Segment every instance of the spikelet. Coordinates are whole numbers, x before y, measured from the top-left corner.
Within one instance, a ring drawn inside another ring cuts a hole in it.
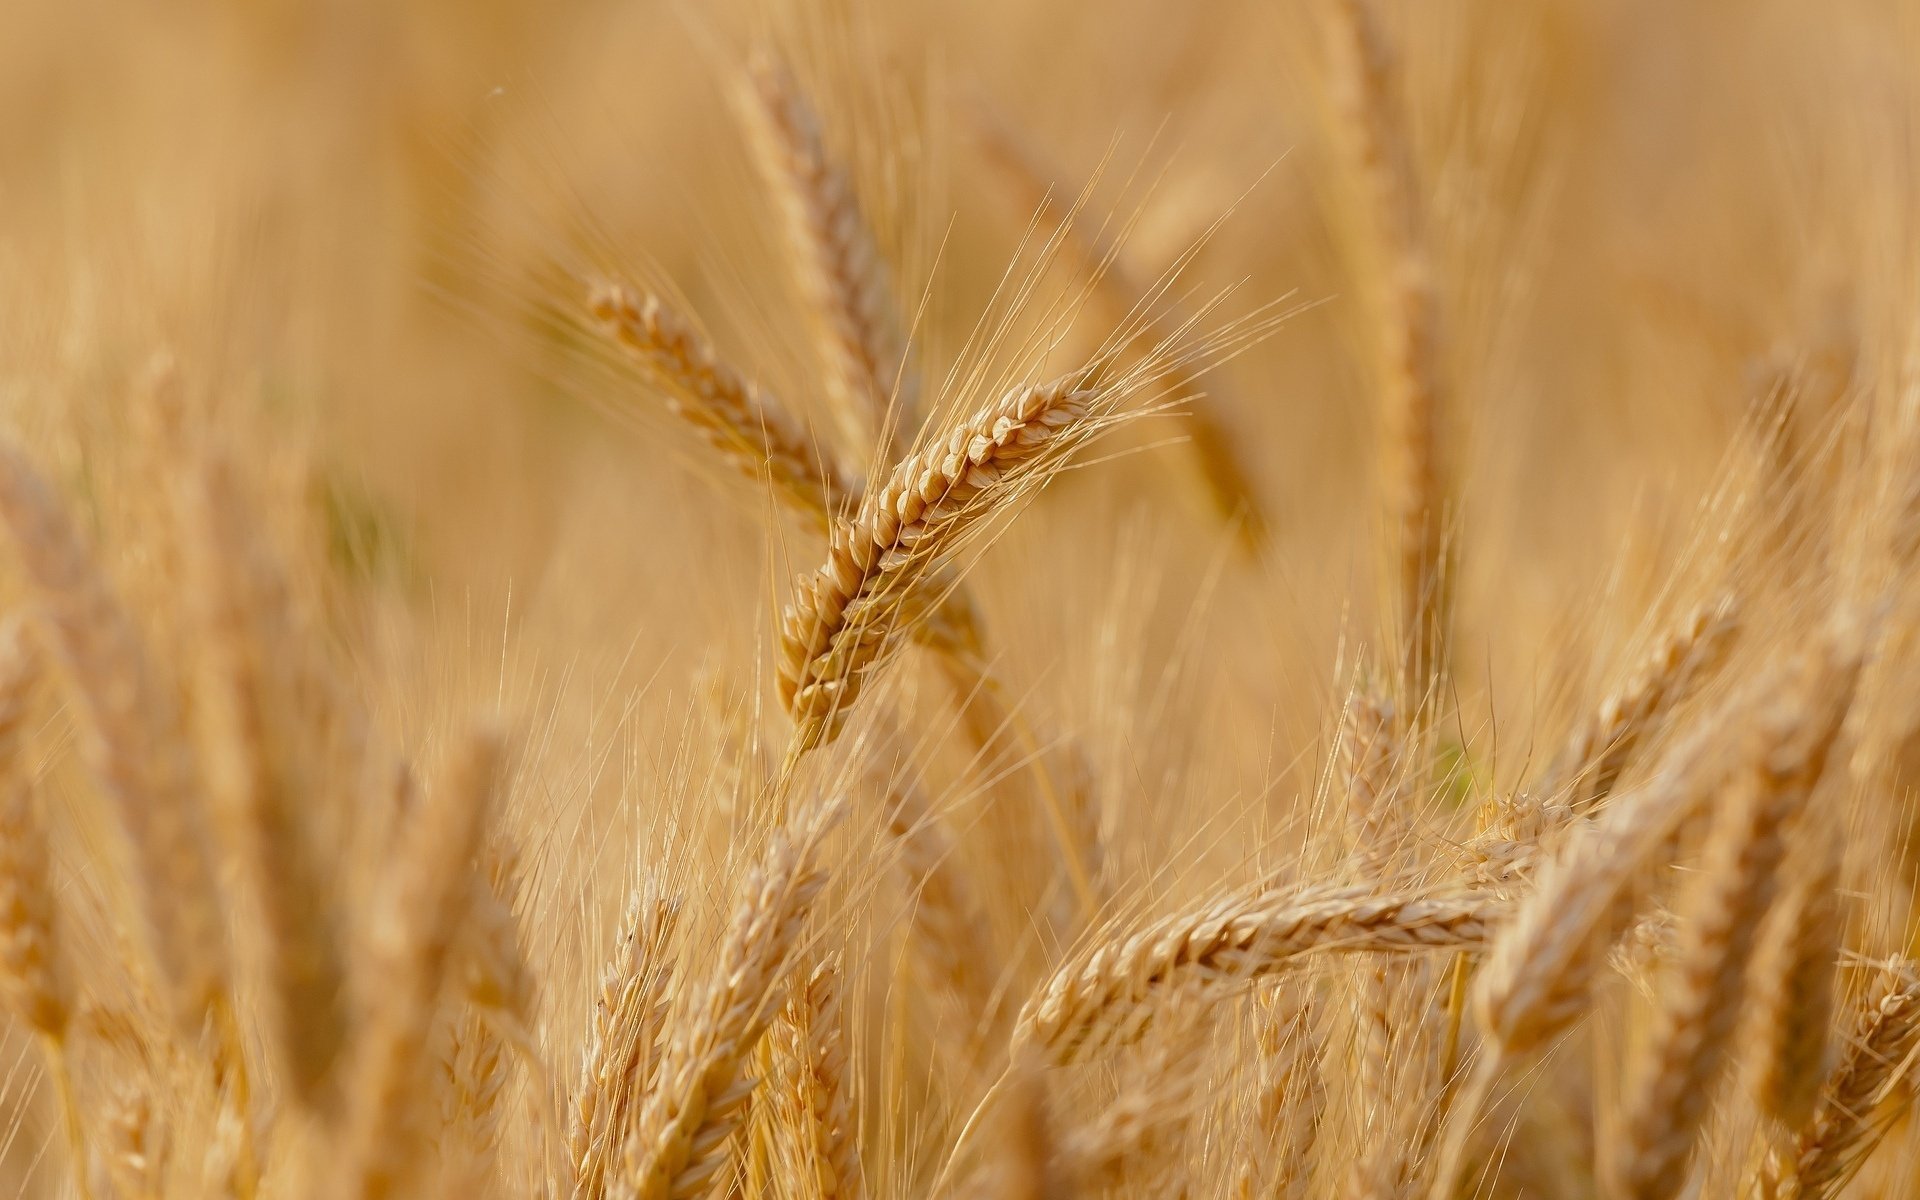
[[[1447,402],[1441,368],[1439,306],[1423,224],[1420,194],[1394,62],[1369,0],[1332,0],[1332,44],[1339,105],[1355,172],[1365,187],[1387,282],[1384,346],[1384,418],[1390,437],[1385,469],[1398,541],[1396,556],[1400,621],[1406,644],[1406,697],[1413,704],[1445,668],[1450,581],[1444,540],[1449,490],[1445,429]]]
[[[787,246],[801,287],[816,321],[833,415],[857,461],[891,461],[894,427],[917,421],[915,381],[906,365],[906,354],[886,265],[878,252],[845,169],[828,153],[817,114],[786,66],[762,50],[750,62],[741,105],[764,176],[784,217]],[[898,387],[898,409],[889,409]]]
[[[1152,1015],[1152,1003],[1173,988],[1240,983],[1281,971],[1301,956],[1315,951],[1412,953],[1436,949],[1474,949],[1485,945],[1505,905],[1474,895],[1376,893],[1367,889],[1321,887],[1274,892],[1264,888],[1214,901],[1195,910],[1164,918],[1133,934],[1097,942],[1059,966],[1022,1010],[1015,1038],[1046,1049],[1056,1061],[1065,1062],[1135,1038]]]
[[[670,410],[696,428],[732,466],[755,479],[768,479],[789,506],[820,527],[827,527],[841,503],[860,489],[839,475],[778,400],[755,386],[725,361],[682,317],[655,295],[640,296],[625,286],[610,284],[596,288],[587,299],[590,311],[621,349],[645,370],[665,394]]]
[[[174,1016],[189,1028],[197,1029],[222,995],[226,979],[226,941],[187,741],[169,689],[161,683],[134,626],[84,546],[62,505],[18,446],[0,444],[0,515],[34,591],[48,644],[61,667],[79,709],[87,762],[98,786],[114,804],[134,858],[141,911],[152,956],[169,990]]]
[[[185,546],[201,640],[196,715],[203,734],[209,785],[218,802],[213,811],[247,901],[241,908],[257,924],[265,956],[271,1043],[292,1094],[309,1107],[327,1103],[326,1084],[345,1041],[344,970],[332,907],[307,818],[323,801],[324,765],[313,762],[280,666],[269,659],[297,654],[283,580],[246,522],[247,508],[224,457],[209,451],[199,473],[190,473],[180,488]]]
[[[779,1099],[788,1109],[781,1123],[797,1143],[794,1168],[815,1185],[810,1194],[826,1200],[838,1197],[856,1200],[865,1194],[844,1017],[842,1013],[839,971],[831,962],[817,965],[803,983],[797,983],[782,1015],[777,1042],[776,1075],[781,1084]]]
[[[803,927],[827,878],[816,864],[822,837],[845,809],[835,800],[804,814],[792,829],[776,834],[761,863],[748,877],[742,899],[709,976],[677,1011],[654,1086],[624,1146],[621,1180],[610,1192],[624,1200],[686,1200],[706,1193],[726,1165],[728,1142],[744,1124],[745,1106],[755,1084],[743,1074],[744,1065],[774,1012],[778,985],[798,946]]]
[[[501,785],[502,747],[496,735],[475,733],[464,742],[441,783],[424,798],[409,820],[394,886],[374,931],[373,960],[376,1004],[360,1042],[358,1069],[350,1094],[339,1194],[359,1200],[376,1200],[408,1194],[427,1141],[418,1119],[431,1105],[428,1053],[441,997],[449,985],[473,893],[475,858],[483,844],[489,812]]]
[[[1760,1174],[1761,1194],[1775,1200],[1798,1200],[1836,1196],[1885,1133],[1912,1103],[1912,1085],[1890,1087],[1920,1044],[1920,965],[1909,959],[1891,959],[1878,969],[1872,990],[1854,1017],[1840,1058],[1822,1083],[1811,1113],[1785,1151],[1772,1153]]]
[[[1777,892],[1787,830],[1818,783],[1851,700],[1860,665],[1858,655],[1833,645],[1815,651],[1805,676],[1760,717],[1753,769],[1717,814],[1703,864],[1687,905],[1672,977],[1663,988],[1650,1039],[1639,1058],[1624,1102],[1625,1130],[1616,1148],[1615,1177],[1623,1194],[1641,1200],[1667,1200],[1685,1185],[1689,1156],[1707,1110],[1743,1000],[1746,974],[1756,931]]]
[[[630,1116],[646,1093],[652,1077],[656,1047],[666,1020],[671,963],[667,952],[680,918],[681,901],[664,893],[651,874],[630,896],[615,955],[604,970],[573,1101],[573,1118],[568,1137],[576,1200],[594,1200],[603,1193],[606,1174],[622,1147]]]
[[[783,616],[778,665],[778,695],[795,724],[795,746],[807,750],[836,736],[869,671],[885,654],[900,623],[902,602],[920,576],[953,549],[966,532],[1017,492],[1021,482],[1071,449],[1095,399],[1082,370],[1047,384],[1017,388],[934,444],[903,459],[863,503],[857,516],[835,527],[826,564],[799,580]]]
[[[1705,680],[1726,658],[1739,627],[1736,608],[1727,598],[1694,609],[1679,627],[1668,634],[1623,687],[1611,693],[1576,730],[1537,790],[1547,796],[1570,787],[1572,791],[1563,801],[1573,812],[1581,811],[1609,795],[1623,770],[1630,764],[1643,738],[1692,690]]]

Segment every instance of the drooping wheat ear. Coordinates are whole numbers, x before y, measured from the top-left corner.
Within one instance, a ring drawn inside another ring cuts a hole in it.
[[[1658,726],[1660,720],[1725,662],[1739,628],[1737,611],[1731,599],[1723,599],[1693,609],[1679,627],[1670,631],[1625,685],[1610,694],[1576,730],[1536,790],[1544,796],[1571,789],[1563,803],[1577,813],[1605,798],[1635,755],[1643,738]]]
[[[768,479],[790,505],[820,527],[827,527],[842,501],[859,493],[858,485],[842,478],[785,407],[729,365],[693,327],[656,295],[640,295],[620,284],[598,286],[589,296],[589,309],[624,352],[650,374],[674,413],[694,426],[731,465],[754,479]]]
[[[672,964],[669,949],[681,912],[680,900],[664,892],[651,874],[630,896],[616,952],[604,971],[574,1097],[569,1149],[575,1183],[574,1200],[599,1200],[631,1122],[630,1118],[651,1083],[656,1045],[666,1021]]]
[[[1451,569],[1445,560],[1449,489],[1446,437],[1447,401],[1441,365],[1439,306],[1422,216],[1418,181],[1395,64],[1369,0],[1332,0],[1333,68],[1345,141],[1373,213],[1374,232],[1387,282],[1384,330],[1384,418],[1389,437],[1384,469],[1399,543],[1396,554],[1400,618],[1406,643],[1407,699],[1412,704],[1427,693],[1430,680],[1445,668]]]
[[[225,458],[209,450],[200,471],[180,485],[186,559],[199,629],[197,710],[216,821],[247,903],[239,906],[258,926],[265,955],[271,1042],[291,1093],[302,1103],[317,1108],[330,1100],[327,1084],[346,1037],[344,969],[330,894],[308,824],[308,814],[328,799],[320,790],[320,764],[313,762],[278,661],[295,652],[284,580],[248,523],[248,511]]]
[[[1920,962],[1897,958],[1886,961],[1848,1029],[1841,1056],[1823,1081],[1810,1116],[1800,1126],[1787,1151],[1773,1153],[1760,1171],[1761,1194],[1775,1200],[1803,1200],[1836,1196],[1913,1101],[1913,1088],[1896,1080],[1920,1045]]]
[[[1365,889],[1316,887],[1275,892],[1262,887],[1159,920],[1136,933],[1096,943],[1068,960],[1045,982],[1021,1013],[1016,1038],[1043,1048],[1064,1063],[1136,1037],[1152,1015],[1153,1002],[1174,987],[1239,984],[1281,971],[1302,955],[1318,951],[1411,953],[1436,949],[1471,949],[1485,945],[1505,905],[1481,897],[1422,893],[1379,894]]]
[[[856,515],[833,529],[826,565],[800,579],[783,616],[778,669],[779,696],[795,724],[795,745],[803,751],[835,738],[868,673],[888,651],[900,624],[902,603],[920,577],[956,547],[967,531],[1005,505],[1048,464],[1058,462],[1078,441],[1095,397],[1083,370],[1049,383],[1017,388],[937,442],[903,459],[865,500]]]
[[[47,639],[78,708],[87,761],[98,787],[113,801],[133,855],[149,949],[169,992],[175,1017],[197,1030],[225,988],[226,940],[194,778],[195,769],[171,690],[160,681],[138,633],[50,487],[17,446],[0,444],[0,515],[36,597]]]
[[[1764,924],[1749,983],[1753,991],[1751,1085],[1758,1107],[1786,1130],[1796,1130],[1808,1117],[1822,1081],[1833,1014],[1836,969],[1845,925],[1840,896],[1840,860],[1833,832],[1811,812],[1803,822],[1803,836],[1787,851],[1786,887]]]
[[[503,749],[498,735],[477,732],[466,739],[444,777],[409,817],[395,879],[371,934],[375,1004],[362,1035],[346,1121],[341,1195],[359,1200],[377,1200],[406,1194],[425,1155],[426,1141],[419,1117],[431,1107],[429,1060],[433,1028],[451,978],[474,891],[476,860],[483,844],[488,817],[501,785]]]
[[[1254,1200],[1258,1197],[1276,1197],[1280,1200],[1302,1200],[1310,1194],[1314,1149],[1326,1104],[1326,1088],[1321,1072],[1321,1043],[1314,1027],[1311,1001],[1281,993],[1259,1011],[1255,1092],[1250,1145],[1237,1172],[1233,1200]]]
[[[763,50],[750,61],[740,106],[762,171],[783,215],[788,245],[800,287],[817,322],[834,418],[859,461],[891,462],[895,428],[918,423],[916,380],[906,366],[906,350],[886,264],[877,249],[846,170],[828,153],[817,113],[785,64]]]
[[[1346,784],[1349,869],[1356,878],[1376,878],[1405,846],[1411,824],[1397,803],[1397,772],[1400,748],[1392,702],[1364,689],[1350,696],[1343,716],[1339,740],[1340,763]]]
[[[987,160],[1024,218],[1032,219],[1050,254],[1057,254],[1065,267],[1086,282],[1106,324],[1127,331],[1130,348],[1137,353],[1167,341],[1184,318],[1166,302],[1164,282],[1149,289],[1128,272],[1116,248],[1076,216],[1074,206],[1062,202],[1055,186],[1056,174],[996,115],[977,105],[973,113],[975,134]],[[1164,383],[1169,394],[1182,400],[1183,426],[1191,452],[1194,478],[1217,517],[1233,526],[1244,549],[1255,552],[1267,541],[1269,524],[1237,437],[1221,414],[1230,407],[1217,385],[1204,385],[1196,372],[1183,367],[1169,372]]]
[[[1817,649],[1800,679],[1761,714],[1755,734],[1753,767],[1716,815],[1701,870],[1684,908],[1680,943],[1647,1044],[1641,1050],[1625,1101],[1625,1131],[1616,1149],[1616,1176],[1623,1194],[1641,1200],[1668,1200],[1685,1185],[1691,1151],[1705,1116],[1740,1012],[1756,930],[1776,895],[1787,829],[1799,814],[1820,778],[1850,704],[1860,667],[1859,655],[1836,645]]]
[[[843,1012],[838,967],[830,962],[818,965],[803,984],[796,986],[783,1014],[778,1060],[782,1097],[793,1110],[786,1124],[799,1143],[797,1165],[816,1185],[811,1194],[826,1200],[840,1196],[855,1200],[865,1194]]]
[[[802,815],[792,828],[775,835],[763,861],[749,874],[742,899],[709,976],[676,1011],[656,1081],[625,1144],[621,1186],[614,1191],[625,1200],[684,1200],[705,1194],[727,1162],[728,1142],[740,1128],[756,1081],[743,1077],[743,1067],[774,1012],[779,984],[798,947],[807,919],[827,877],[817,863],[822,837],[845,809],[837,799]]]
[[[46,832],[37,809],[31,771],[21,745],[30,694],[39,672],[34,653],[16,617],[0,626],[0,983],[8,1009],[28,1026],[56,1042],[64,1040],[73,1003],[58,961]]]

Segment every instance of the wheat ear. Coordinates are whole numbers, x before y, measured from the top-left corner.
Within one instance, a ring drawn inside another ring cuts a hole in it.
[[[663,892],[652,876],[630,895],[615,954],[604,971],[573,1101],[573,1119],[568,1142],[577,1200],[598,1200],[604,1191],[606,1173],[614,1164],[632,1115],[649,1087],[657,1045],[667,1017],[667,987],[671,979],[671,960],[667,953],[680,918],[680,900]]]
[[[840,476],[778,400],[756,386],[726,362],[690,324],[656,295],[641,295],[622,285],[611,284],[596,288],[588,298],[589,309],[620,348],[647,372],[665,395],[669,408],[699,431],[729,464],[752,478],[769,480],[789,505],[823,528],[842,501],[858,493],[858,486]]]
[[[1374,232],[1387,273],[1388,293],[1383,339],[1385,348],[1384,409],[1389,437],[1385,468],[1398,540],[1396,555],[1400,617],[1406,642],[1406,695],[1411,700],[1426,694],[1430,680],[1445,669],[1450,580],[1445,541],[1448,489],[1445,437],[1446,399],[1440,361],[1439,305],[1423,225],[1418,182],[1393,57],[1369,0],[1332,0],[1334,71],[1345,138],[1373,213]]]
[[[885,827],[898,851],[899,868],[915,900],[908,943],[929,983],[942,996],[958,1002],[969,1029],[991,1019],[995,984],[1000,974],[998,957],[986,939],[983,913],[967,876],[955,856],[955,846],[910,779],[896,779],[889,782]]]
[[[428,1053],[443,994],[452,985],[456,956],[474,892],[475,860],[483,845],[488,815],[501,785],[502,745],[495,734],[474,734],[460,747],[445,777],[424,797],[405,830],[399,873],[373,932],[372,965],[379,984],[376,1004],[360,1040],[360,1059],[348,1110],[341,1194],[354,1200],[378,1200],[407,1194],[424,1157],[425,1135],[418,1121],[429,1100]]]
[[[1755,932],[1776,895],[1786,833],[1818,783],[1850,703],[1859,670],[1859,657],[1833,646],[1816,652],[1807,677],[1760,717],[1753,768],[1715,818],[1701,871],[1688,901],[1672,978],[1663,990],[1651,1036],[1638,1059],[1624,1103],[1625,1130],[1616,1150],[1616,1178],[1623,1194],[1641,1200],[1664,1200],[1677,1194],[1686,1181],[1688,1160],[1709,1104],[1742,1003]]]
[[[1842,947],[1844,919],[1840,895],[1840,858],[1833,831],[1809,813],[1801,840],[1788,849],[1785,871],[1788,885],[1763,926],[1752,970],[1754,1054],[1750,1083],[1757,1106],[1786,1130],[1796,1129],[1806,1120],[1817,1097],[1824,1072],[1830,1026],[1833,1018],[1835,974]]]
[[[845,1025],[841,1007],[841,980],[836,964],[829,962],[818,965],[803,983],[795,986],[782,1018],[779,1037],[781,1094],[792,1110],[785,1123],[799,1141],[798,1164],[816,1185],[813,1194],[824,1200],[857,1200],[865,1194]]]
[[[1239,984],[1281,971],[1300,956],[1317,951],[1412,953],[1437,949],[1470,949],[1484,946],[1504,905],[1481,897],[1416,893],[1381,894],[1360,888],[1311,888],[1277,892],[1262,888],[1216,901],[1192,911],[1161,919],[1139,932],[1097,943],[1063,963],[1028,1002],[1020,1016],[1016,1039],[1037,1045],[1063,1063],[1135,1037],[1150,1017],[1152,1001],[1178,986]]]
[[[1725,661],[1739,628],[1737,612],[1730,600],[1724,599],[1692,610],[1679,627],[1669,632],[1623,687],[1607,695],[1599,707],[1577,728],[1537,789],[1543,796],[1572,788],[1563,802],[1576,813],[1606,798],[1648,734],[1658,726],[1658,722]]]
[[[0,444],[0,514],[35,593],[47,638],[79,708],[87,761],[96,783],[114,804],[134,856],[150,950],[170,991],[176,1018],[195,1030],[213,1009],[226,981],[226,930],[219,909],[192,762],[172,695],[158,678],[137,631],[82,542],[61,502],[17,446]]]
[[[1314,1010],[1310,999],[1286,995],[1285,991],[1257,1010],[1256,1083],[1249,1148],[1235,1174],[1234,1200],[1274,1197],[1278,1200],[1303,1200],[1309,1193],[1314,1151],[1326,1104],[1326,1088],[1321,1071],[1322,1046],[1314,1027]]]
[[[199,474],[182,487],[187,558],[201,627],[201,684],[197,696],[209,781],[220,801],[215,810],[250,903],[242,906],[260,925],[266,955],[271,1041],[293,1096],[311,1107],[327,1102],[327,1081],[345,1041],[344,967],[323,870],[306,824],[308,810],[322,799],[311,786],[313,764],[300,761],[285,715],[276,709],[276,676],[266,656],[283,653],[293,631],[287,618],[285,584],[246,522],[247,509],[224,458],[210,451]]]
[[[1087,372],[1079,371],[1047,384],[1016,388],[934,444],[903,459],[862,504],[856,516],[835,526],[826,564],[799,580],[783,616],[778,667],[779,697],[795,724],[795,747],[807,750],[835,737],[868,672],[887,652],[900,623],[902,604],[919,578],[952,551],[969,529],[1005,505],[1036,472],[1071,450],[1096,398],[1086,386]]]
[[[1909,959],[1892,959],[1879,968],[1873,989],[1855,1016],[1840,1057],[1822,1083],[1812,1111],[1786,1149],[1772,1154],[1760,1172],[1761,1193],[1773,1200],[1802,1200],[1835,1196],[1913,1099],[1912,1086],[1897,1086],[1896,1072],[1906,1069],[1920,1043],[1920,965]]]
[[[834,415],[850,448],[863,458],[883,462],[892,460],[894,427],[916,421],[917,399],[886,266],[878,251],[845,169],[828,153],[816,111],[785,65],[763,51],[751,60],[741,107],[764,175],[784,217],[787,246],[801,287],[816,319]],[[889,410],[898,387],[898,408]]]
[[[687,1200],[706,1193],[726,1164],[729,1139],[741,1128],[754,1081],[743,1077],[743,1069],[773,1013],[779,982],[799,946],[804,925],[827,878],[817,862],[821,839],[845,808],[837,800],[805,813],[794,827],[776,835],[763,860],[748,877],[742,899],[708,977],[683,1009],[677,1008],[657,1079],[624,1146],[623,1175],[615,1194],[626,1200]]]

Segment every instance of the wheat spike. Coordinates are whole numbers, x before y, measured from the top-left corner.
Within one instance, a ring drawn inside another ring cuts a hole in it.
[[[1430,680],[1445,670],[1450,578],[1445,532],[1449,498],[1445,436],[1447,405],[1440,359],[1439,304],[1425,235],[1420,194],[1395,63],[1369,0],[1332,0],[1334,71],[1344,129],[1357,175],[1365,187],[1388,284],[1384,342],[1384,416],[1389,435],[1385,471],[1398,538],[1396,556],[1399,615],[1406,644],[1406,695],[1411,699],[1426,695]]]
[[[8,1008],[27,1025],[56,1042],[63,1039],[74,1007],[59,963],[46,832],[37,808],[32,778],[21,744],[29,697],[38,673],[34,654],[16,617],[0,628],[0,981]]]
[[[784,1011],[781,1026],[779,1070],[782,1096],[792,1110],[785,1122],[799,1144],[797,1166],[815,1185],[812,1194],[825,1199],[839,1197],[856,1200],[865,1194],[848,1052],[846,1024],[841,1009],[841,985],[838,967],[830,962],[818,965],[804,982],[796,985]]]
[[[355,1200],[378,1200],[406,1193],[419,1168],[426,1134],[418,1122],[430,1095],[427,1056],[442,994],[447,990],[474,890],[475,860],[484,843],[488,815],[501,784],[503,750],[498,736],[474,733],[463,743],[441,783],[429,792],[409,821],[399,873],[374,932],[373,965],[380,981],[379,1000],[361,1039],[359,1066],[350,1095],[340,1193]]]
[[[1750,1083],[1758,1107],[1786,1130],[1797,1129],[1808,1117],[1822,1080],[1833,1013],[1836,966],[1841,952],[1844,920],[1840,895],[1840,863],[1832,832],[1809,817],[1802,841],[1789,848],[1785,872],[1788,883],[1762,929],[1749,984],[1753,992],[1752,1027],[1757,1048]]]
[[[1688,902],[1672,979],[1664,986],[1650,1039],[1638,1061],[1624,1106],[1626,1128],[1615,1150],[1617,1179],[1624,1194],[1643,1200],[1663,1200],[1677,1194],[1686,1181],[1688,1162],[1740,1011],[1754,936],[1776,893],[1787,831],[1818,783],[1850,703],[1859,668],[1859,656],[1823,647],[1808,665],[1807,676],[1760,717],[1753,769],[1717,814],[1699,877]]]
[[[850,449],[865,461],[891,461],[895,427],[916,421],[917,400],[884,259],[880,256],[845,169],[828,153],[817,114],[787,67],[764,50],[756,54],[749,65],[742,106],[763,173],[783,213],[788,251],[817,323],[833,413]]]
[[[624,352],[644,368],[666,395],[669,409],[695,427],[733,466],[754,479],[768,479],[790,505],[820,527],[826,527],[844,499],[858,493],[858,486],[840,477],[778,400],[758,388],[722,359],[685,319],[655,295],[639,295],[623,285],[609,284],[596,288],[588,298],[589,309]]]
[[[1044,1048],[1062,1063],[1134,1037],[1151,1014],[1150,1003],[1174,987],[1241,983],[1280,971],[1300,956],[1317,951],[1413,953],[1435,949],[1470,949],[1484,946],[1504,905],[1476,896],[1376,893],[1364,888],[1319,888],[1235,895],[1155,922],[1139,932],[1097,943],[1058,967],[1021,1012],[1017,1038]]]
[[[1075,441],[1074,430],[1088,417],[1094,394],[1085,388],[1086,372],[1076,372],[1051,383],[1015,389],[934,444],[903,459],[863,503],[857,515],[834,529],[826,565],[799,580],[783,616],[778,669],[779,697],[796,725],[796,746],[810,748],[835,737],[869,670],[882,658],[900,623],[901,604],[924,571],[939,562],[969,529],[996,509],[1038,468],[1065,453]]]
[[[1573,788],[1565,803],[1577,813],[1610,795],[1621,773],[1630,765],[1641,741],[1659,722],[1726,659],[1739,628],[1737,613],[1730,599],[1694,608],[1678,628],[1670,631],[1624,686],[1608,695],[1598,708],[1579,726],[1537,789],[1543,796]]]
[[[273,1041],[283,1073],[300,1102],[317,1107],[330,1100],[324,1088],[345,1042],[344,971],[332,907],[308,823],[308,812],[323,801],[321,765],[311,762],[286,684],[268,660],[287,653],[292,637],[284,582],[246,521],[247,509],[225,457],[209,451],[201,471],[182,486],[183,525],[202,641],[198,708],[210,786],[219,800],[216,815],[265,949]]]
[[[681,901],[665,893],[651,874],[630,895],[615,955],[605,968],[575,1091],[569,1145],[575,1183],[574,1200],[593,1200],[603,1193],[606,1172],[619,1150],[632,1113],[650,1085],[656,1047],[667,1016],[667,991],[672,967],[667,952],[680,918]]]
[[[1878,969],[1872,990],[1855,1015],[1841,1055],[1822,1083],[1812,1111],[1785,1150],[1772,1153],[1759,1176],[1763,1195],[1781,1200],[1836,1196],[1895,1120],[1912,1103],[1912,1086],[1889,1087],[1920,1045],[1920,965],[1908,959],[1891,959]]]
[[[622,1180],[613,1193],[625,1200],[682,1200],[704,1194],[725,1166],[729,1139],[740,1129],[754,1081],[743,1076],[743,1066],[773,1014],[777,985],[798,947],[802,929],[827,878],[816,863],[821,839],[845,808],[837,801],[818,806],[794,827],[776,835],[760,865],[752,872],[711,974],[675,1016],[654,1086],[625,1144]]]
[[[135,627],[84,546],[61,503],[18,446],[0,445],[0,514],[35,593],[47,638],[81,712],[87,762],[98,785],[114,804],[134,856],[150,950],[170,990],[176,1017],[197,1028],[225,989],[225,937],[194,780],[195,770],[171,695],[158,678]]]

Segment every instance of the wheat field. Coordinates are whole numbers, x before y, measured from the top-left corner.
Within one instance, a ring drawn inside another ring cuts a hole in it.
[[[36,1200],[613,1200],[1909,1197],[1920,1187],[1920,313],[1920,6],[1909,1],[987,0],[463,0],[186,0],[170,5],[0,0],[0,1193]]]

